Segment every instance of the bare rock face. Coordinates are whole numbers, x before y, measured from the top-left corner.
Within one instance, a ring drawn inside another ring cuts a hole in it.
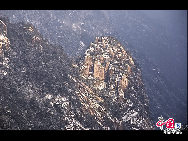
[[[120,44],[118,41],[111,37],[96,37],[96,39],[94,43],[92,43],[85,53],[85,56],[83,64],[80,69],[81,75],[83,77],[86,79],[100,81],[98,86],[96,86],[96,89],[103,89],[107,88],[111,89],[118,88],[118,91],[124,91],[128,86],[129,82],[128,77],[133,73],[135,73],[130,69],[135,68],[133,59],[132,58],[124,49]],[[100,84],[104,84],[104,87],[100,88]],[[142,83],[141,80],[140,83]]]
[[[101,106],[103,110],[101,111],[95,107],[91,108],[99,114],[104,116],[100,117],[104,120],[103,127],[106,129],[152,129],[152,127],[147,113],[148,99],[144,89],[144,85],[141,78],[141,72],[137,65],[131,56],[124,48],[115,38],[111,37],[96,37],[95,42],[92,42],[89,48],[86,50],[85,55],[79,65],[80,67],[80,75],[82,83],[85,83],[86,86],[90,88],[90,91],[99,97],[100,101],[96,102]],[[106,117],[114,126],[110,126],[104,122]],[[92,107],[89,104],[88,107]],[[97,117],[97,115],[93,114]]]

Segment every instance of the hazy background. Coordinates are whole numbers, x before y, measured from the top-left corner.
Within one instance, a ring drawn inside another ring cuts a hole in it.
[[[117,38],[133,56],[140,65],[146,90],[150,100],[150,112],[154,125],[157,121],[159,116],[162,115],[166,120],[171,117],[175,118],[175,122],[187,123],[187,11],[183,10],[106,10],[31,10],[0,10],[0,14],[9,17],[12,23],[22,21],[32,23],[41,33],[46,39],[55,44],[60,44],[68,55],[72,57],[76,57],[82,54],[89,45],[95,38],[95,36],[113,36]]]

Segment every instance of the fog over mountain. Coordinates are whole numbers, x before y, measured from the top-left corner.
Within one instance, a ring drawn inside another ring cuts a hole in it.
[[[51,45],[50,50],[53,46],[61,46],[68,57],[76,61],[84,56],[84,54],[90,45],[95,39],[96,37],[105,36],[105,37],[110,36],[115,37],[137,62],[142,74],[142,78],[146,93],[148,96],[149,102],[148,106],[149,114],[154,126],[161,114],[166,119],[171,117],[175,119],[176,122],[187,123],[187,11],[179,10],[0,10],[0,16],[5,16],[9,18],[11,24],[17,24],[21,22],[25,24],[32,24],[38,31],[41,35],[43,39],[48,41]],[[104,125],[109,125],[105,123]]]

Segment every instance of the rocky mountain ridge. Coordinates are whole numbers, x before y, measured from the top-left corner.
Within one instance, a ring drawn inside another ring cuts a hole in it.
[[[5,18],[0,18],[0,129],[59,129],[63,130],[76,129],[87,130],[91,129],[98,130],[109,130],[126,129],[130,130],[143,129],[152,129],[148,113],[148,101],[141,78],[141,74],[134,59],[126,52],[121,44],[117,40],[112,37],[96,37],[96,40],[89,47],[86,51],[84,57],[77,60],[75,62],[68,58],[61,46],[51,44],[46,40],[44,40],[42,36],[33,25],[21,22],[12,24]]]
[[[147,117],[148,99],[147,95],[145,94],[144,85],[141,76],[141,72],[136,63],[133,59],[128,52],[125,51],[123,46],[113,37],[96,37],[95,42],[92,42],[89,48],[86,50],[85,55],[81,60],[79,64],[80,74],[81,80],[85,83],[96,93],[100,96],[102,100],[101,105],[106,105],[104,106],[112,116],[111,118],[117,120],[115,121],[119,123],[119,127],[126,127],[129,122],[136,125],[138,129],[144,127],[146,129],[151,127],[144,125],[151,124]],[[128,115],[133,115],[133,117],[127,119]],[[117,107],[116,111],[111,107]],[[131,108],[134,107],[134,109]]]

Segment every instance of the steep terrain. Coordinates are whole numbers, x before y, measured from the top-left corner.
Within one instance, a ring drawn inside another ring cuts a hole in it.
[[[0,127],[3,129],[65,129],[67,122],[66,117],[71,116],[72,109],[70,111],[71,103],[74,103],[74,109],[76,109],[76,104],[79,108],[79,100],[71,98],[76,95],[72,92],[74,89],[74,83],[68,78],[68,74],[75,74],[70,62],[63,50],[62,47],[52,45],[45,41],[36,29],[32,25],[23,23],[13,24],[9,23],[6,19],[0,19],[4,29],[6,30],[1,31],[1,47],[0,88],[0,94],[1,98],[0,103]]]
[[[117,40],[112,37],[96,37],[95,42],[92,42],[90,46],[86,51],[84,57],[79,60],[80,74],[81,79],[95,95],[96,93],[100,98],[100,105],[104,106],[104,108],[107,112],[106,111],[107,118],[111,119],[112,121],[116,123],[115,129],[151,129],[151,125],[150,121],[148,117],[148,99],[144,89],[144,85],[142,81],[140,68],[139,70],[138,65],[133,59],[128,52],[126,52],[121,44]],[[92,108],[95,109],[97,112],[97,108]]]
[[[106,130],[113,129],[152,129],[148,111],[148,99],[144,89],[140,70],[136,62],[116,39],[109,37],[96,37],[96,39],[85,52],[84,56],[78,60],[74,61],[68,58],[62,47],[57,45],[51,44],[46,40],[43,37],[32,24],[24,23],[10,23],[8,19],[4,18],[0,18],[0,129],[70,129],[100,129]]]
[[[113,31],[110,27],[110,22],[108,18],[108,16],[105,11],[99,10],[93,10],[95,11],[87,10],[0,10],[0,14],[4,15],[10,18],[11,23],[16,23],[21,21],[26,22],[32,23],[40,32],[45,38],[49,40],[50,43],[60,44],[58,45],[64,46],[65,50],[66,53],[71,56],[79,55],[85,51],[86,45],[90,44],[90,43],[96,36],[100,36],[104,34],[108,35]]]

